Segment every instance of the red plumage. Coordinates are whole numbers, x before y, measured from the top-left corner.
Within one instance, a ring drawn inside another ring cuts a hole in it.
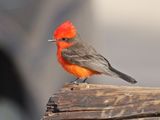
[[[137,82],[135,79],[113,68],[107,59],[98,53],[96,51],[93,47],[80,40],[77,34],[76,28],[73,25],[70,21],[66,21],[57,28],[56,29],[53,35],[54,39],[55,38],[57,46],[57,58],[59,62],[66,71],[74,75],[78,78],[84,79],[90,77],[91,75],[98,74],[103,74],[115,77],[118,77],[124,80],[133,84]]]
[[[65,22],[58,27],[55,31],[54,34],[54,38],[57,39],[64,38],[64,37],[68,38],[72,38],[76,36],[76,30],[72,23],[69,21],[67,21]]]

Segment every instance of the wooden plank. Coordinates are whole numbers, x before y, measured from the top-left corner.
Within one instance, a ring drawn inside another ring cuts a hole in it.
[[[146,120],[152,119],[153,120],[159,120],[160,118],[160,88],[154,88],[138,87],[124,86],[102,85],[90,84],[82,83],[80,84],[66,84],[62,90],[56,94],[50,97],[50,98],[47,104],[47,109],[45,114],[43,120],[68,119],[101,119],[114,120],[131,119],[136,119],[140,118]]]

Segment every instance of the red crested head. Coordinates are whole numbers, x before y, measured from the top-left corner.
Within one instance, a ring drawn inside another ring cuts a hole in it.
[[[57,40],[63,38],[72,38],[76,36],[76,30],[72,23],[69,21],[67,21],[65,22],[59,26],[57,28],[54,33],[54,38]]]

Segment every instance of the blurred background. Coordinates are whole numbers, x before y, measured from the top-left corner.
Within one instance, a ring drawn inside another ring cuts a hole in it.
[[[0,88],[0,120],[39,120],[43,115],[45,110],[45,106],[50,96],[55,93],[65,84],[76,78],[66,73],[58,63],[56,59],[56,46],[53,44],[48,42],[47,40],[52,38],[52,33],[55,28],[64,21],[69,20],[73,22],[82,38],[92,45],[102,54],[108,59],[115,68],[132,76],[138,81],[138,86],[156,87],[160,87],[160,54],[159,56],[160,48],[160,1],[158,0],[89,0],[0,0],[0,81],[1,79]],[[94,76],[87,81],[90,83],[124,85],[130,85],[122,80],[110,78],[106,76]]]

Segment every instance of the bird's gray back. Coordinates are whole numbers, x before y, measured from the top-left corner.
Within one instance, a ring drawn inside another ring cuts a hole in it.
[[[68,48],[64,49],[63,48],[62,54],[63,58],[70,63],[78,65],[92,70],[96,71],[100,73],[111,75],[113,74],[109,69],[110,64],[109,64],[108,60],[103,57],[102,55],[98,54],[94,48],[90,45],[89,45],[85,42],[78,41],[78,42],[75,43],[75,44]]]

